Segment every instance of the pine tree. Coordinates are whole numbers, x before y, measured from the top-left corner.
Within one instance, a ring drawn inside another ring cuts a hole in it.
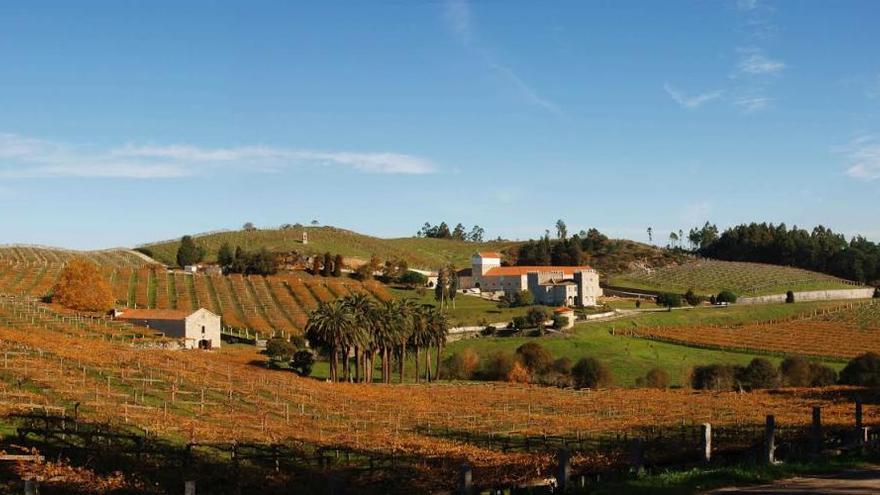
[[[177,262],[180,267],[184,267],[189,265],[193,265],[201,261],[204,255],[204,249],[197,246],[191,236],[186,235],[181,238],[180,245],[177,252]]]
[[[225,243],[218,249],[217,260],[218,264],[222,267],[227,267],[233,264],[234,258],[234,254],[232,249],[229,243]]]

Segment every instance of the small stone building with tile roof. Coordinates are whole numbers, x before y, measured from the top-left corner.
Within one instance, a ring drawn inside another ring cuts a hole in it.
[[[162,332],[166,337],[181,339],[187,349],[212,349],[221,347],[221,317],[204,308],[193,311],[189,311],[165,309],[129,309],[114,310],[115,318]]]

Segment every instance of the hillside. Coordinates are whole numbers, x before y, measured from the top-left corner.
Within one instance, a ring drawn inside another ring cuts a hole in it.
[[[699,294],[716,294],[722,290],[730,290],[741,296],[752,296],[784,293],[789,290],[798,291],[853,288],[854,283],[825,274],[800,269],[767,264],[710,260],[694,260],[683,264],[648,270],[644,269],[613,277],[609,280],[611,286],[683,293],[690,289]]]
[[[356,292],[365,292],[380,300],[391,297],[383,285],[376,282],[362,283],[347,279],[311,277],[307,275],[247,276],[236,274],[225,276],[192,275],[180,272],[173,273],[158,265],[143,265],[139,267],[105,265],[100,268],[110,282],[118,305],[131,307],[167,309],[195,309],[204,307],[222,316],[224,325],[235,328],[255,330],[262,333],[284,332],[288,334],[302,334],[309,312],[321,301],[327,301]],[[0,260],[0,294],[40,298],[49,293],[64,266],[59,263],[16,263]]]
[[[27,245],[1,245],[0,250],[0,261],[22,262],[29,263],[63,263],[75,258],[84,258],[102,266],[138,266],[156,262],[141,253],[125,248],[117,248],[89,251],[81,251],[50,247]]]
[[[382,239],[335,227],[326,226],[322,227],[297,227],[286,229],[263,229],[251,231],[227,231],[196,235],[196,243],[206,249],[206,261],[214,261],[218,250],[225,242],[234,247],[239,246],[247,250],[265,248],[271,251],[295,251],[305,254],[321,254],[327,252],[366,260],[375,255],[383,260],[404,259],[413,268],[433,269],[451,263],[461,267],[466,266],[472,253],[479,250],[503,250],[518,243],[510,241],[477,243],[443,239],[413,238]],[[175,259],[180,240],[170,240],[141,246],[153,252],[154,257],[169,265],[176,265]],[[302,242],[303,229],[307,232],[309,241],[306,246]]]

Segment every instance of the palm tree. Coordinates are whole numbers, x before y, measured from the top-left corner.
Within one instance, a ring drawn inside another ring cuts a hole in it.
[[[330,375],[331,381],[338,381],[338,356],[340,348],[346,343],[354,323],[351,313],[345,305],[338,301],[319,303],[318,307],[310,314],[306,329],[306,335],[311,345],[315,347],[324,347],[329,349],[331,366]]]
[[[432,341],[431,332],[428,323],[429,313],[432,307],[424,305],[416,309],[412,316],[412,331],[409,339],[411,344],[415,351],[415,381],[418,383],[420,379],[419,373],[421,349],[429,347]],[[430,381],[430,352],[426,352],[426,381]]]
[[[398,361],[399,382],[403,384],[405,376],[405,371],[406,349],[414,328],[414,323],[417,318],[418,308],[414,302],[410,299],[400,299],[396,305],[396,309],[395,322],[397,326],[395,333],[398,349],[399,363]]]
[[[440,368],[441,354],[447,338],[449,326],[447,316],[434,308],[429,313],[428,318],[429,326],[433,344],[436,348],[436,370],[434,378],[436,380],[440,378]]]
[[[371,299],[365,293],[356,293],[342,298],[342,303],[346,306],[351,313],[354,321],[354,325],[350,340],[354,349],[355,365],[355,381],[359,382],[361,378],[361,372],[362,366],[366,361],[362,355],[362,350],[370,346],[373,335],[373,328],[375,320],[373,319],[374,305]],[[367,379],[366,367],[364,367],[364,379]],[[346,377],[348,377],[348,372],[346,369]],[[346,353],[346,361],[348,356]]]

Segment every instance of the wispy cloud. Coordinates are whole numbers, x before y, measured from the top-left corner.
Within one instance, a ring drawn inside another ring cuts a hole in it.
[[[708,102],[722,97],[724,92],[722,90],[718,90],[691,95],[688,95],[672,87],[669,83],[664,84],[664,89],[666,92],[673,100],[684,108],[693,109],[697,108]]]
[[[429,160],[411,155],[388,152],[321,151],[262,146],[244,146],[224,148],[208,148],[189,145],[147,145],[129,144],[113,148],[101,148],[50,141],[14,134],[0,134],[0,178],[96,177],[113,178],[172,178],[205,175],[216,169],[237,169],[260,172],[273,172],[296,166],[313,165],[334,165],[368,173],[391,174],[424,174],[433,172],[436,168]]]
[[[523,101],[533,106],[540,108],[557,115],[562,115],[562,108],[551,100],[544,96],[515,71],[510,65],[500,62],[494,54],[477,41],[471,7],[467,0],[447,0],[445,4],[445,12],[444,17],[451,31],[461,44],[475,52],[483,58],[488,69],[500,75],[503,80],[519,94]]]
[[[738,9],[745,11],[750,11],[756,9],[758,6],[758,0],[736,0],[736,5]]]
[[[781,61],[772,59],[767,57],[759,50],[752,48],[743,50],[743,53],[738,64],[738,70],[743,73],[754,75],[774,75],[779,73],[787,67],[785,63]]]
[[[755,96],[751,97],[741,97],[733,100],[733,104],[742,109],[744,112],[749,113],[755,112],[766,109],[768,107],[772,104],[773,100],[772,98],[764,96]]]
[[[853,178],[866,181],[872,181],[880,179],[880,140],[877,136],[871,135],[863,135],[854,139],[847,145],[838,149],[846,155],[848,162],[847,175]]]

